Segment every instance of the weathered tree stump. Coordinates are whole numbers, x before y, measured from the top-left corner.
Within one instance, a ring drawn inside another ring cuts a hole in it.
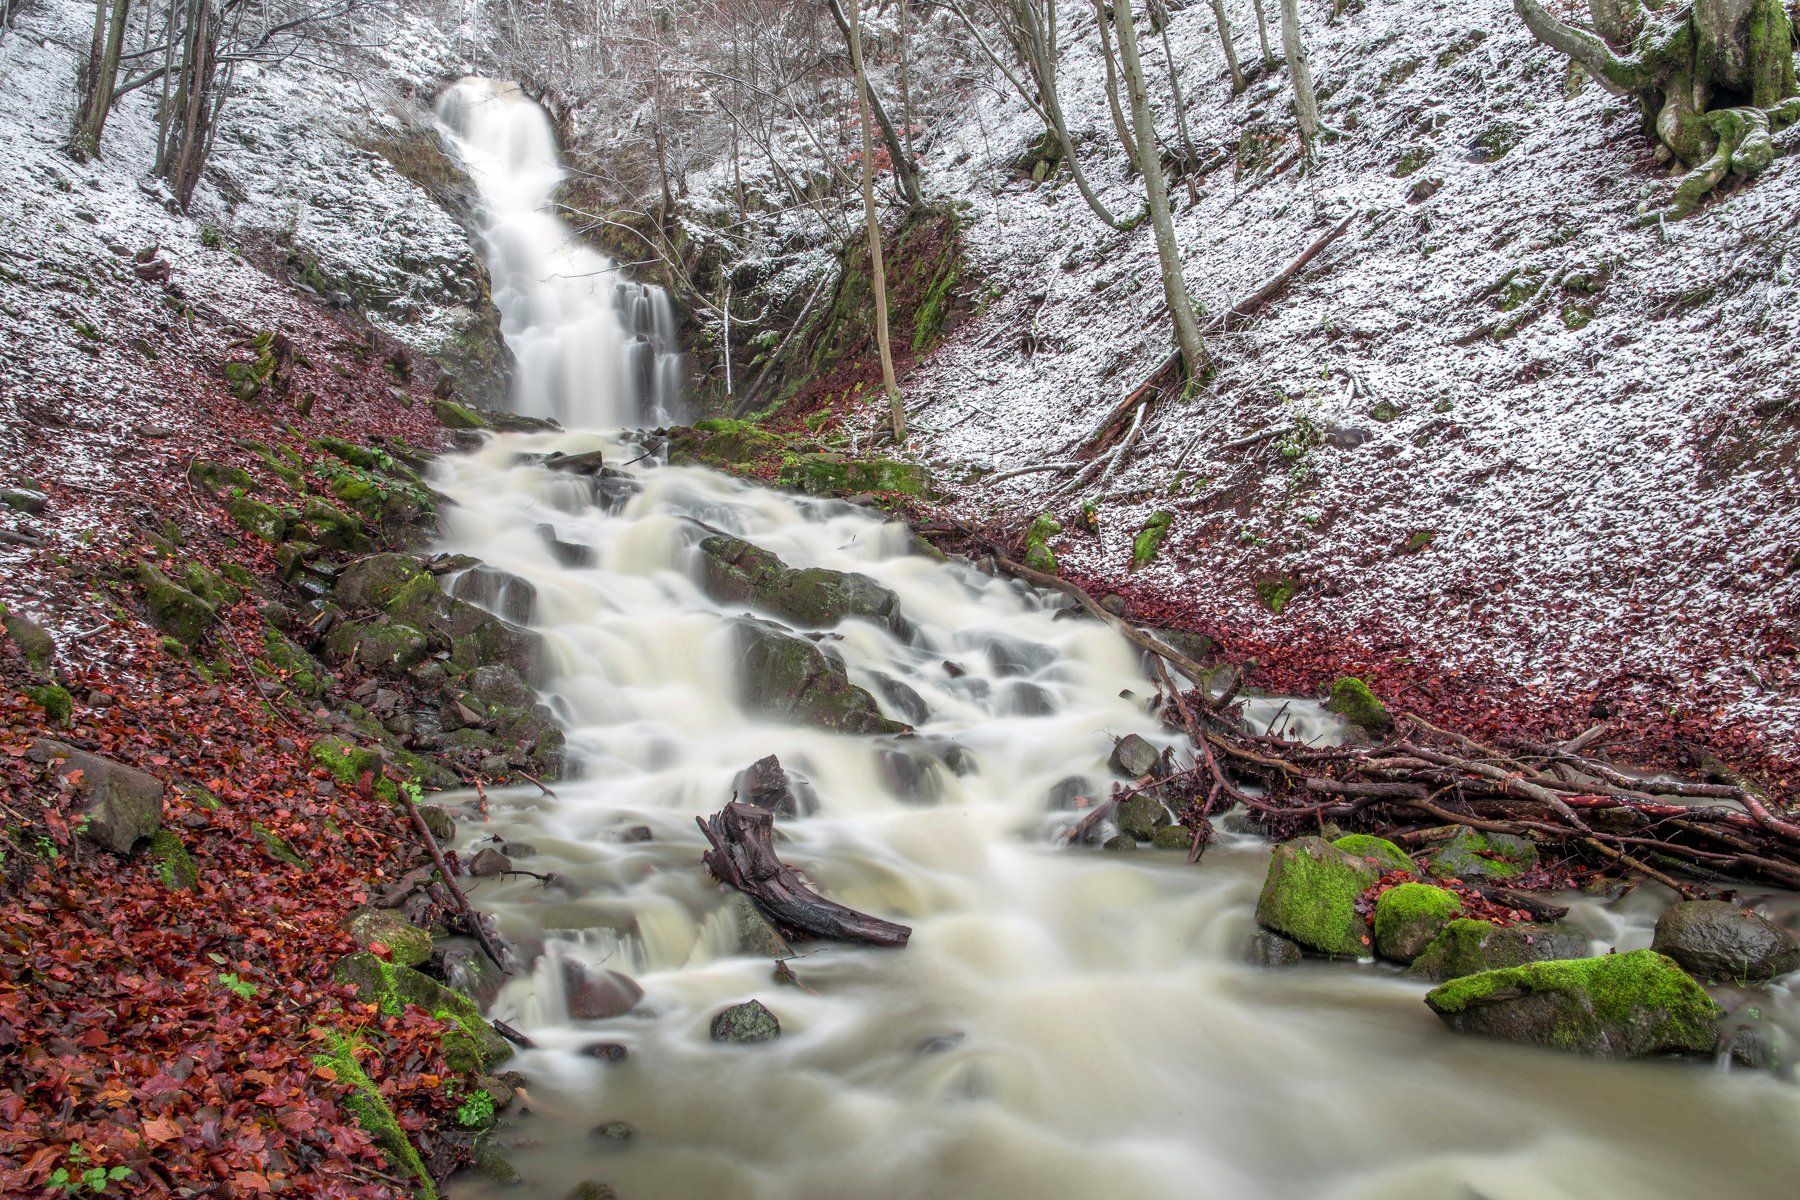
[[[1638,99],[1646,128],[1687,171],[1667,208],[1651,215],[1651,219],[1686,216],[1726,177],[1752,179],[1768,167],[1777,153],[1772,133],[1800,121],[1791,26],[1781,0],[1702,0],[1657,12],[1640,0],[1588,0],[1595,33],[1579,29],[1550,14],[1538,0],[1515,0],[1515,8],[1537,40],[1566,54],[1611,93]]]
[[[773,846],[773,812],[734,801],[709,818],[695,818],[712,847],[702,859],[715,878],[745,893],[784,935],[844,941],[886,947],[905,946],[911,934],[910,927],[874,917],[822,898],[808,888],[794,869],[781,861]]]

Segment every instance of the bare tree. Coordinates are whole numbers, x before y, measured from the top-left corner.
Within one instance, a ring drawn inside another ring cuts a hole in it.
[[[1240,66],[1234,43],[1231,29],[1222,0],[1209,0],[1219,33],[1232,83],[1233,96],[1242,93],[1247,86],[1247,81]]]
[[[875,302],[875,325],[885,393],[889,401],[892,433],[896,442],[903,442],[906,435],[905,412],[892,361],[888,322],[888,302],[881,233],[874,189],[874,155],[871,96],[862,49],[860,12],[861,0],[848,0],[847,32],[858,99],[858,114],[862,129],[861,177],[872,286]],[[840,15],[836,0],[829,0],[835,15]]]
[[[1096,19],[1101,44],[1106,96],[1113,122],[1121,143],[1134,170],[1140,157],[1140,148],[1122,106],[1117,59],[1109,29],[1111,16],[1105,0],[1091,0]]]
[[[1257,26],[1258,36],[1264,69],[1273,69],[1276,61],[1271,45],[1267,18],[1263,0],[1252,0]]]
[[[1179,247],[1176,241],[1147,94],[1130,0],[1113,0],[1121,65],[1133,118],[1137,143],[1142,148],[1138,164],[1143,177],[1150,218],[1153,226],[1160,261],[1165,297],[1175,328],[1178,346],[1190,379],[1197,379],[1209,361],[1192,302],[1188,295]]]
[[[1315,152],[1321,129],[1316,94],[1313,84],[1309,62],[1301,33],[1297,8],[1298,0],[1280,0],[1284,52],[1294,91],[1294,107],[1304,155],[1310,161]]]
[[[79,70],[77,82],[78,103],[69,149],[73,157],[84,160],[98,155],[107,119],[115,102],[123,45],[130,14],[130,0],[95,0],[95,17],[88,53]]]
[[[858,21],[854,12],[848,20],[838,0],[826,0],[832,17],[851,46],[853,69],[862,98],[861,103],[872,112],[893,166],[896,184],[904,201],[910,206],[919,207],[924,203],[916,164],[906,150],[884,107],[868,81],[862,61]]]

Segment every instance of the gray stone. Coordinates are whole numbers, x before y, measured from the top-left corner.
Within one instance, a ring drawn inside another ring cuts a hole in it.
[[[778,930],[746,895],[736,892],[726,908],[735,934],[739,953],[760,958],[784,959],[792,956],[793,952],[789,944]]]
[[[1121,801],[1117,806],[1115,818],[1121,830],[1139,841],[1149,842],[1153,840],[1158,829],[1174,824],[1172,819],[1159,798],[1152,793],[1138,793]]]
[[[736,776],[733,782],[733,789],[739,800],[783,816],[796,817],[810,816],[819,809],[816,793],[809,783],[785,770],[776,755],[768,755],[752,764]]]
[[[74,792],[82,804],[77,828],[82,836],[120,855],[129,855],[142,842],[162,828],[165,786],[154,777],[113,760],[46,739],[39,739],[33,743],[29,756],[33,761],[53,764],[58,777],[81,772]]]
[[[831,628],[847,618],[859,617],[883,626],[904,637],[909,631],[894,593],[867,576],[818,568],[791,569],[774,554],[725,533],[713,533],[699,542],[700,560],[697,582],[710,597],[723,602],[751,604],[800,628]]]
[[[1409,978],[1430,981],[1445,981],[1486,971],[1545,961],[1580,958],[1587,954],[1588,940],[1578,933],[1560,927],[1536,925],[1498,926],[1488,922],[1461,918],[1450,921],[1413,961],[1407,972]]]
[[[754,999],[726,1008],[717,1014],[711,1024],[710,1035],[714,1042],[753,1043],[772,1040],[780,1036],[780,1026],[777,1017],[759,1001]]]
[[[744,617],[733,622],[738,651],[737,668],[739,699],[747,708],[772,717],[846,733],[900,733],[905,727],[882,716],[874,699],[867,691],[851,683],[842,664],[828,657],[813,643],[785,632],[770,622]]]
[[[1504,881],[1514,878],[1537,864],[1537,849],[1529,840],[1511,835],[1479,831],[1460,825],[1454,834],[1433,852],[1427,865],[1431,874],[1445,878]]]
[[[1108,761],[1112,769],[1128,778],[1139,778],[1153,773],[1159,768],[1161,761],[1160,751],[1138,734],[1129,734],[1117,741]]]
[[[1292,941],[1268,930],[1260,930],[1251,936],[1247,944],[1246,957],[1251,964],[1267,968],[1280,968],[1299,964],[1304,956],[1301,946]]]
[[[1721,901],[1691,901],[1675,904],[1663,913],[1655,927],[1653,949],[1663,953],[1700,978],[1728,982],[1761,982],[1800,968],[1800,944],[1790,932],[1760,914],[1742,906]]]

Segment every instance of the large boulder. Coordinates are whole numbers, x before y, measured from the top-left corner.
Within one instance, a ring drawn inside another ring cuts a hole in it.
[[[1161,764],[1160,752],[1141,735],[1129,734],[1117,740],[1108,761],[1111,768],[1123,776],[1134,779],[1154,773]]]
[[[1377,883],[1380,873],[1373,866],[1317,837],[1306,837],[1273,846],[1270,865],[1256,910],[1256,920],[1264,927],[1284,935],[1307,948],[1323,953],[1359,957],[1368,955],[1371,940],[1356,904],[1363,892]]]
[[[138,569],[138,579],[144,590],[146,604],[154,626],[184,645],[193,646],[219,619],[214,605],[175,582],[159,569],[148,564],[141,564]]]
[[[1426,1004],[1453,1030],[1612,1058],[1631,1058],[1670,1053],[1709,1054],[1716,1048],[1719,1008],[1697,982],[1668,957],[1647,949],[1629,953],[1574,960],[1539,962],[1459,978],[1435,988],[1426,997]]]
[[[907,628],[895,594],[866,575],[815,568],[792,569],[773,553],[725,533],[713,533],[700,541],[698,582],[707,594],[720,602],[750,604],[798,627],[821,629],[833,627],[846,619],[858,616],[903,635]]]
[[[1449,921],[1442,930],[1414,959],[1407,973],[1410,978],[1431,981],[1448,980],[1487,971],[1543,961],[1575,958],[1587,953],[1589,940],[1572,930],[1540,925],[1499,926],[1490,922],[1461,918]]]
[[[597,1020],[620,1016],[630,1011],[643,996],[642,988],[634,981],[621,973],[588,965],[576,959],[564,958],[561,963],[561,971],[569,1017],[581,1020]]]
[[[427,961],[432,953],[432,940],[429,932],[412,923],[396,910],[366,907],[351,914],[345,927],[360,948],[370,950],[377,945],[386,947],[391,961],[402,966],[415,967]]]
[[[1511,835],[1483,832],[1460,825],[1433,853],[1427,866],[1433,875],[1443,878],[1505,882],[1536,866],[1538,850],[1529,840]]]
[[[1138,841],[1152,842],[1160,830],[1173,825],[1173,820],[1162,801],[1152,790],[1134,794],[1120,801],[1116,807],[1115,815],[1117,823],[1122,831]]]
[[[738,700],[747,708],[772,717],[844,733],[863,734],[900,733],[905,727],[881,715],[873,695],[851,683],[841,662],[827,656],[812,642],[785,632],[771,622],[742,617],[732,622],[737,645]]]
[[[138,845],[156,834],[162,828],[165,786],[154,777],[113,760],[46,739],[35,741],[28,756],[35,761],[51,764],[60,778],[79,773],[74,792],[82,804],[77,826],[81,836],[120,855],[130,855]]]
[[[1450,922],[1461,914],[1461,900],[1456,894],[1446,889],[1423,883],[1409,882],[1400,884],[1381,894],[1374,909],[1373,927],[1377,952],[1383,957],[1397,962],[1410,963],[1436,939]]]
[[[1414,863],[1406,851],[1391,841],[1376,836],[1360,833],[1353,833],[1336,838],[1333,843],[1337,848],[1358,857],[1371,861],[1384,874],[1394,871],[1411,871],[1415,869]]]
[[[1668,908],[1656,923],[1652,949],[1664,954],[1700,978],[1722,981],[1761,982],[1800,968],[1800,945],[1791,933],[1760,914],[1738,905],[1720,901],[1687,901]]]

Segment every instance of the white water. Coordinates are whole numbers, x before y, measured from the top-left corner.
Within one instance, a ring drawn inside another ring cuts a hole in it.
[[[1104,789],[1112,735],[1162,736],[1138,699],[1149,691],[1131,647],[1095,622],[1060,617],[1050,596],[911,553],[905,531],[857,508],[775,494],[699,469],[634,466],[635,495],[603,504],[590,481],[541,468],[541,455],[611,446],[615,463],[639,453],[598,433],[497,437],[474,455],[442,459],[436,483],[453,501],[445,544],[531,581],[550,655],[545,684],[568,728],[574,774],[550,798],[530,789],[492,795],[492,821],[463,823],[462,851],[500,838],[528,868],[557,878],[476,882],[472,894],[532,965],[508,982],[491,1009],[539,1042],[519,1057],[532,1114],[497,1135],[526,1180],[519,1190],[459,1182],[459,1195],[561,1199],[581,1180],[606,1181],[626,1200],[1132,1200],[1743,1198],[1789,1196],[1800,1173],[1800,1099],[1780,1078],[1668,1063],[1609,1064],[1449,1035],[1421,1002],[1425,989],[1380,966],[1313,963],[1274,973],[1241,962],[1267,847],[1229,834],[1194,868],[1178,853],[1054,848],[1072,792]],[[737,534],[797,565],[861,571],[895,592],[917,635],[905,640],[858,620],[830,632],[855,681],[876,690],[883,675],[903,679],[930,707],[912,738],[845,737],[766,720],[737,704],[731,607],[708,600],[691,575],[702,523]],[[832,898],[915,927],[904,951],[814,945],[791,964],[806,989],[774,983],[770,960],[740,953],[723,890],[703,870],[694,818],[722,806],[740,769],[771,752],[814,785],[820,813],[779,822],[782,852]],[[569,1019],[559,977],[567,956],[632,974],[646,991],[634,1013],[604,1022]],[[1580,901],[1571,919],[1599,948],[1645,946],[1659,900],[1644,892],[1613,905]],[[784,1026],[780,1041],[742,1048],[713,1045],[707,1027],[717,1010],[752,996],[765,1001]],[[587,420],[562,392],[520,398],[575,425]],[[545,535],[591,549],[589,566],[562,567]],[[597,1040],[627,1045],[628,1060],[607,1065],[579,1052]],[[622,1150],[587,1131],[616,1119],[637,1131]],[[1293,736],[1317,736],[1311,709],[1281,713]],[[551,339],[550,330],[525,326],[521,345]],[[1757,1002],[1792,1014],[1787,992]]]
[[[544,111],[512,84],[470,77],[445,92],[438,105],[441,127],[482,194],[483,249],[504,334],[518,361],[512,407],[525,415],[556,418],[573,428],[616,428],[647,420],[668,420],[679,409],[681,372],[673,306],[663,289],[626,280],[608,258],[582,244],[556,213],[552,198],[566,176],[553,127]]]

